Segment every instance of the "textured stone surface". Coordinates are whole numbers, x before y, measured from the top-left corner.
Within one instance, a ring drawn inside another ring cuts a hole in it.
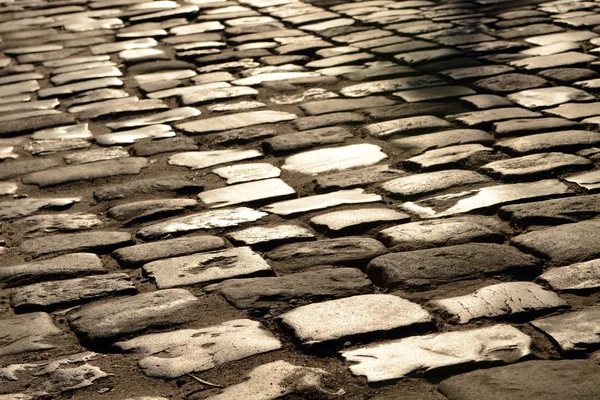
[[[225,207],[242,203],[265,202],[293,197],[296,193],[294,189],[282,180],[277,178],[248,182],[202,192],[197,196],[204,204],[210,208]]]
[[[216,165],[255,158],[263,156],[261,152],[257,150],[247,149],[249,150],[237,149],[233,149],[227,150],[204,151],[179,153],[170,157],[168,163],[172,165],[188,167],[194,170],[210,167]]]
[[[68,208],[82,199],[79,197],[73,197],[69,198],[27,198],[0,202],[0,220],[6,220],[19,217],[25,217],[43,209],[59,209]]]
[[[119,342],[114,345],[121,350],[134,352],[140,356],[139,366],[148,376],[166,378],[174,378],[191,372],[208,370],[220,364],[245,358],[253,355],[275,350],[281,348],[281,343],[258,322],[246,319],[238,319],[200,329],[188,329],[145,335],[123,342]],[[230,345],[235,342],[235,346]]]
[[[398,178],[387,182],[381,185],[382,189],[392,197],[399,198],[409,198],[429,194],[454,187],[486,183],[490,181],[489,178],[475,172],[463,170],[444,170],[446,171],[432,172],[412,175]]]
[[[559,173],[565,170],[587,169],[592,167],[592,163],[585,158],[573,155],[555,152],[533,154],[525,156],[491,162],[481,167],[481,171],[495,178],[508,179],[526,179],[549,175],[552,173]]]
[[[254,246],[272,246],[288,242],[311,240],[315,240],[315,234],[309,229],[301,225],[291,224],[282,224],[278,225],[250,227],[246,229],[232,232],[226,234],[227,238],[235,244]]]
[[[253,111],[250,112],[210,118],[201,120],[182,123],[176,125],[177,128],[189,134],[202,134],[240,128],[248,126],[271,123],[275,123],[292,120],[298,117],[294,114],[285,112],[271,111]]]
[[[28,239],[22,242],[21,246],[21,250],[26,253],[33,256],[39,256],[54,253],[98,251],[114,248],[132,243],[131,235],[127,232],[111,231],[95,231],[88,232],[65,234],[59,234],[36,238]]]
[[[155,200],[145,200],[136,202],[121,204],[110,208],[107,213],[107,217],[120,221],[125,221],[129,223],[150,219],[154,219],[163,215],[175,214],[183,212],[186,208],[194,208],[197,204],[196,200],[190,199],[159,199]]]
[[[352,350],[344,351],[340,354],[347,360],[356,364],[349,367],[354,375],[365,376],[369,382],[378,382],[403,377],[412,372],[433,370],[439,368],[479,362],[500,361],[507,363],[515,362],[530,354],[531,338],[515,328],[507,325],[496,325],[490,327],[458,332],[451,332],[419,336],[384,342]]]
[[[144,265],[143,270],[145,274],[155,281],[159,289],[218,281],[230,278],[258,275],[269,275],[272,269],[259,254],[255,253],[248,246],[196,254],[154,261]]]
[[[58,346],[50,342],[52,338],[63,334],[61,330],[54,324],[50,315],[42,312],[35,313],[30,313],[1,320],[0,329],[0,333],[3,339],[0,348],[0,356],[36,351],[52,349]]]
[[[498,273],[529,276],[535,275],[538,269],[539,260],[532,256],[524,254],[512,247],[496,244],[473,243],[445,247],[437,249],[429,249],[387,254],[378,257],[372,260],[367,267],[367,274],[372,281],[380,287],[397,288],[425,287],[443,283],[466,279],[470,279]]]
[[[69,325],[83,340],[110,340],[120,336],[138,332],[153,327],[171,326],[194,320],[198,318],[194,311],[200,301],[185,289],[171,289],[145,293],[100,304],[91,304],[69,315]]]
[[[404,213],[389,209],[383,208],[359,208],[359,209],[335,211],[313,217],[310,221],[312,225],[324,230],[329,234],[341,233],[347,230],[359,230],[385,223],[394,222],[405,222],[410,220],[410,216]]]
[[[222,178],[227,180],[227,184],[232,184],[279,177],[281,170],[269,163],[253,163],[251,164],[240,164],[217,168],[211,171]]]
[[[533,321],[532,325],[545,333],[553,339],[559,346],[562,351],[566,353],[573,352],[580,352],[597,347],[599,341],[600,323],[600,307],[594,306],[583,310],[554,316]]]
[[[479,370],[451,377],[442,381],[438,386],[438,390],[447,397],[458,400],[474,400],[484,398],[492,400],[525,400],[535,398],[558,398],[572,397],[584,400],[591,400],[600,396],[600,391],[594,383],[600,376],[600,367],[587,360],[533,360],[512,365]]]
[[[277,277],[270,277],[239,279],[230,279],[220,283],[208,286],[205,290],[219,293],[235,306],[242,309],[262,307],[268,307],[279,302],[286,302],[293,299],[314,300],[352,296],[371,292],[373,288],[370,281],[360,270],[353,268],[330,268],[285,275]]]
[[[467,323],[473,319],[526,313],[553,309],[569,305],[554,293],[544,289],[539,285],[528,282],[510,282],[485,287],[467,295],[437,300],[433,300],[431,303],[453,316],[462,324]]]
[[[365,193],[363,189],[352,189],[350,190],[341,190],[325,194],[303,197],[296,199],[283,201],[275,203],[262,207],[261,210],[275,214],[285,216],[308,212],[346,204],[357,204],[377,202],[383,201],[380,195]]]
[[[429,313],[418,305],[409,301],[393,295],[383,294],[365,294],[367,295],[354,296],[343,299],[329,301],[302,306],[278,316],[278,318],[286,329],[291,330],[296,338],[304,345],[312,345],[322,342],[331,341],[362,334],[403,329],[407,329],[414,325],[422,324],[430,322],[432,318]]]
[[[595,259],[588,261],[574,264],[562,267],[549,269],[539,276],[539,279],[548,283],[554,290],[569,291],[581,291],[592,290],[600,287],[600,260]]]

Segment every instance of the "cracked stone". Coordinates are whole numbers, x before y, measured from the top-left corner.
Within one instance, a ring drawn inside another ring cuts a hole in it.
[[[530,354],[531,338],[514,327],[506,325],[496,325],[488,327],[457,332],[438,333],[383,342],[356,349],[341,352],[342,357],[354,364],[349,367],[353,374],[367,377],[368,382],[377,382],[401,378],[413,372],[423,372],[445,367],[477,363],[496,362],[513,363]]]
[[[158,333],[141,336],[124,342],[119,342],[115,344],[118,349],[134,353],[141,358],[138,365],[146,375],[159,378],[175,378],[191,372],[208,370],[227,362],[238,360],[254,355],[279,349],[283,344],[268,331],[258,322],[246,319],[238,319],[199,329],[185,329],[162,333]],[[235,346],[230,345],[235,342]]]
[[[536,275],[539,270],[538,266],[540,262],[537,258],[523,253],[515,248],[499,244],[471,243],[445,247],[386,254],[373,259],[367,267],[367,275],[377,286],[389,288],[416,288],[430,286],[467,279],[471,279],[499,273],[513,275],[529,276]]]
[[[143,270],[144,274],[156,282],[156,286],[160,289],[218,281],[232,278],[256,275],[267,275],[272,273],[272,268],[260,255],[254,252],[247,246],[205,253],[200,253],[184,256],[154,261],[144,265]]]
[[[361,271],[355,268],[328,268],[274,277],[235,279],[231,279],[221,283],[208,286],[204,289],[209,292],[216,292],[222,295],[225,299],[236,307],[242,309],[269,307],[275,304],[288,302],[293,299],[313,300],[317,301],[325,298],[340,298],[373,292],[371,283]]]
[[[368,82],[345,87],[339,92],[347,97],[364,97],[374,94],[390,92],[401,90],[417,89],[420,88],[440,85],[445,83],[445,81],[434,76],[428,75],[424,75],[416,77],[410,77]]]
[[[536,320],[530,323],[534,326],[552,338],[558,345],[563,353],[570,353],[583,352],[597,347],[599,341],[600,325],[600,307],[594,306],[581,311],[577,311]]]
[[[358,335],[378,332],[408,330],[422,324],[430,323],[433,317],[419,305],[394,295],[384,294],[366,294],[311,304],[299,307],[278,316],[277,318],[285,329],[290,330],[298,341],[307,346],[337,340]]]
[[[88,305],[71,314],[68,319],[70,327],[83,339],[90,341],[114,339],[121,336],[142,331],[148,328],[155,328],[175,325],[191,321],[198,318],[195,312],[198,306],[199,300],[187,290],[181,289],[169,289],[135,295],[99,304]]]

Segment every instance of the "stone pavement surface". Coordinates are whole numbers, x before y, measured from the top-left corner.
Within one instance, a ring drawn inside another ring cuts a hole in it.
[[[300,399],[459,400],[476,399],[600,399],[600,132],[600,0],[0,0],[0,400],[65,399],[149,400],[204,399],[237,400]]]

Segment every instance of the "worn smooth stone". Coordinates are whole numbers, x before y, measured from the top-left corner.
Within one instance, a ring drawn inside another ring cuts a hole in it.
[[[254,96],[258,94],[257,90],[249,87],[241,86],[235,87],[226,87],[215,89],[210,89],[200,90],[189,93],[184,93],[181,97],[182,104],[187,105],[191,105],[215,100],[230,99],[245,96]]]
[[[211,210],[182,217],[168,220],[142,228],[137,231],[137,235],[146,240],[158,238],[169,234],[176,233],[235,226],[243,223],[255,221],[268,215],[267,213],[244,207],[220,210]]]
[[[512,244],[528,252],[539,255],[547,259],[550,264],[555,265],[566,265],[571,263],[585,261],[597,257],[600,253],[600,247],[595,239],[600,229],[600,221],[594,220],[589,220],[570,224],[566,224],[537,231],[522,234],[511,239]],[[568,244],[564,239],[569,238]]]
[[[95,55],[100,55],[119,52],[124,50],[141,49],[157,46],[158,42],[152,38],[142,38],[126,41],[120,41],[112,43],[101,44],[90,47],[90,51]]]
[[[295,132],[279,135],[273,138],[268,139],[263,142],[263,147],[267,152],[272,153],[284,152],[329,144],[342,143],[348,138],[353,136],[351,132],[346,128],[342,127],[328,127],[300,132]]]
[[[161,259],[221,249],[225,247],[225,241],[221,238],[214,236],[203,235],[199,236],[178,238],[120,248],[112,252],[111,255],[123,267],[133,267],[153,261]]]
[[[282,169],[308,174],[316,174],[338,170],[342,170],[371,165],[387,158],[386,154],[382,152],[380,147],[372,144],[360,144],[352,145],[308,151],[291,156],[286,159]]]
[[[596,306],[592,306],[581,311],[572,312],[536,320],[530,323],[535,327],[548,335],[557,343],[561,351],[565,353],[572,353],[586,351],[597,347],[599,339],[600,323],[600,307]]]
[[[547,79],[554,80],[563,83],[571,83],[579,81],[593,79],[598,77],[597,73],[590,69],[580,68],[558,68],[554,69],[550,69],[541,71],[537,74]]]
[[[538,270],[539,260],[532,256],[522,253],[515,248],[499,244],[471,243],[444,247],[387,254],[373,259],[367,267],[367,275],[378,286],[389,288],[416,288],[501,273],[505,274],[530,276],[535,275]]]
[[[115,77],[111,77],[107,78],[102,78],[94,79],[47,88],[39,90],[37,93],[40,98],[68,95],[95,89],[113,87],[119,87],[123,86],[123,81]]]
[[[73,253],[36,262],[18,265],[7,266],[0,268],[0,282],[4,285],[10,287],[34,283],[42,281],[64,278],[74,278],[82,276],[97,274],[102,274],[108,272],[103,266],[102,262],[97,255],[89,253]]]
[[[119,144],[131,144],[143,139],[156,139],[172,137],[176,136],[176,134],[169,125],[162,124],[145,126],[141,128],[99,135],[94,138],[98,144],[107,146]]]
[[[593,171],[569,176],[565,178],[566,181],[574,183],[588,190],[592,191],[596,191],[600,186],[600,173],[597,169]]]
[[[72,106],[80,104],[84,104],[105,100],[130,97],[128,93],[120,89],[102,88],[84,92],[75,96],[70,97],[71,105]]]
[[[489,154],[493,151],[491,148],[483,146],[480,144],[466,144],[430,150],[420,155],[408,159],[404,161],[405,168],[418,168],[424,170],[428,170],[439,169],[444,167],[459,166],[467,164],[470,159],[479,156],[485,157],[485,153]]]
[[[281,172],[280,169],[268,163],[255,163],[251,164],[238,164],[225,167],[216,168],[212,172],[216,174],[222,178],[227,180],[227,184],[231,184],[254,181],[271,178],[278,178]]]
[[[28,81],[14,83],[10,84],[0,85],[0,92],[5,96],[34,92],[38,91],[40,88],[39,84],[37,80],[26,80]]]
[[[17,111],[42,110],[47,110],[55,108],[61,103],[56,99],[49,99],[47,100],[30,101],[15,103],[11,103],[3,105],[0,105],[0,112],[12,112],[15,116]]]
[[[557,180],[548,179],[535,182],[493,186],[429,198],[415,202],[406,202],[400,207],[406,211],[417,214],[422,218],[434,218],[448,216],[496,207],[516,202],[532,200],[547,197],[565,195],[568,191],[568,187]]]
[[[446,367],[477,363],[500,361],[507,363],[515,362],[530,354],[531,338],[514,327],[506,325],[496,325],[488,327],[458,332],[437,333],[423,336],[417,336],[379,343],[352,350],[341,352],[342,357],[355,364],[349,367],[353,374],[367,377],[368,382],[377,382],[401,378],[413,372],[420,371],[428,371]]]
[[[397,198],[421,196],[448,189],[455,187],[476,184],[483,184],[491,181],[489,178],[475,172],[466,170],[446,170],[405,176],[386,182],[381,185],[382,189],[391,196]]]
[[[73,197],[71,198],[24,198],[8,201],[0,202],[0,220],[5,220],[20,217],[25,217],[35,213],[40,210],[45,209],[61,209],[68,208],[82,199],[79,197]]]
[[[506,121],[497,122],[493,124],[496,137],[517,136],[522,136],[534,133],[547,132],[555,130],[562,130],[572,128],[576,128],[580,125],[575,121],[559,118],[528,118],[526,119],[513,119]]]
[[[211,400],[243,399],[250,400],[269,400],[290,394],[291,395],[305,396],[316,395],[328,396],[334,394],[323,387],[323,382],[330,376],[327,372],[319,368],[312,368],[294,365],[282,360],[279,360],[253,368],[246,376],[242,382],[225,388],[221,393],[207,398]]]
[[[536,284],[529,282],[508,282],[485,287],[467,295],[430,301],[430,303],[442,309],[456,319],[460,324],[464,324],[474,319],[481,318],[489,318],[507,315],[521,314],[529,312],[535,312],[546,311],[558,308],[568,307],[568,304],[553,292],[547,290]]]
[[[546,113],[564,118],[571,119],[579,119],[587,117],[594,117],[600,115],[600,102],[593,102],[591,103],[569,103],[560,105],[557,107],[545,110]]]
[[[410,220],[410,216],[404,213],[389,209],[383,208],[361,208],[355,209],[330,212],[316,216],[310,219],[312,225],[326,231],[327,234],[340,234],[345,231],[352,230],[352,231],[361,230],[384,223],[395,222],[406,222]]]
[[[549,269],[537,278],[549,284],[554,290],[565,291],[585,291],[594,290],[600,287],[600,260],[596,259],[588,261],[574,264],[562,267]]]
[[[118,349],[135,353],[140,356],[139,366],[146,375],[159,378],[175,378],[191,372],[209,370],[221,364],[278,349],[282,346],[281,342],[277,339],[258,322],[246,319],[238,319],[199,329],[186,329],[169,332],[145,335],[123,342],[119,342],[115,344]]]
[[[200,110],[192,107],[184,107],[180,108],[177,108],[147,116],[108,123],[105,126],[112,130],[118,130],[124,128],[131,128],[157,124],[162,124],[168,122],[173,122],[197,116],[201,114]]]
[[[339,298],[372,292],[372,284],[360,270],[353,268],[330,268],[274,277],[233,279],[206,287],[206,291],[219,293],[232,304],[236,307],[242,309],[268,307],[280,302],[286,302],[293,299],[318,300],[325,298]]]
[[[345,87],[339,92],[347,97],[364,97],[374,94],[390,92],[401,90],[415,89],[444,84],[446,82],[439,78],[429,75],[424,75],[416,77],[410,77],[368,82]]]
[[[96,162],[83,165],[77,165],[55,168],[51,170],[30,173],[22,178],[22,182],[26,184],[33,184],[44,187],[82,180],[90,180],[110,177],[124,175],[134,175],[139,174],[140,170],[147,165],[147,159],[143,158],[126,158]]]
[[[437,86],[429,88],[424,88],[413,90],[402,91],[393,93],[394,96],[402,98],[405,102],[418,102],[444,98],[457,97],[475,94],[476,92],[463,86],[453,86],[449,85],[447,86]]]
[[[342,189],[347,189],[355,187],[366,186],[372,183],[389,180],[405,174],[403,170],[393,169],[388,165],[376,165],[370,167],[354,170],[335,173],[317,177],[316,182],[316,188],[317,192],[328,191]]]
[[[157,99],[137,100],[137,98],[125,98],[123,99],[108,100],[98,103],[99,104],[92,103],[82,106],[76,106],[86,109],[79,116],[80,119],[96,119],[117,118],[124,115],[133,114],[140,114],[146,112],[156,112],[168,109],[168,106],[161,100]],[[73,110],[73,106],[67,110],[72,113],[79,112]]]
[[[553,152],[548,153],[543,153],[496,161],[484,165],[479,169],[483,172],[495,178],[508,179],[520,179],[537,177],[541,175],[549,175],[553,173],[559,173],[565,170],[572,169],[583,169],[590,168],[594,165],[585,158],[568,154]]]
[[[136,156],[144,157],[169,152],[187,151],[198,150],[199,147],[196,144],[192,139],[184,137],[174,137],[161,140],[143,140],[134,144],[131,148]]]
[[[284,327],[290,330],[297,339],[304,345],[312,345],[362,334],[408,329],[430,322],[433,318],[420,306],[397,296],[386,294],[367,294],[306,305],[280,315],[277,318]]]
[[[227,82],[210,82],[202,84],[191,86],[177,87],[169,88],[155,91],[151,93],[147,94],[147,97],[155,99],[159,99],[177,96],[183,96],[183,95],[200,91],[206,92],[207,88],[208,89],[226,88],[232,86]],[[186,107],[186,109],[195,109],[192,107]]]
[[[100,275],[71,279],[38,283],[13,289],[10,293],[10,302],[13,309],[17,312],[48,309],[61,308],[74,304],[92,301],[99,298],[122,294],[134,294],[137,290],[126,273]]]
[[[201,193],[197,196],[205,205],[211,208],[224,207],[242,203],[250,203],[259,201],[263,202],[268,200],[273,201],[273,200],[292,197],[296,194],[295,190],[279,178],[271,178],[271,179],[249,182],[207,191]]]
[[[64,334],[59,328],[55,326],[50,315],[42,312],[35,312],[0,320],[0,334],[3,339],[2,345],[0,347],[0,356],[52,349],[58,346],[48,341],[53,337]]]
[[[466,67],[443,70],[441,74],[448,76],[455,80],[470,80],[478,78],[482,78],[492,76],[499,75],[503,73],[515,71],[513,67],[502,65],[484,65],[482,66]]]
[[[333,99],[319,100],[302,104],[300,107],[306,114],[312,116],[344,111],[351,111],[368,107],[377,107],[395,104],[395,101],[389,99],[381,96],[370,96],[359,99]]]
[[[163,215],[180,213],[189,208],[193,208],[197,206],[196,200],[190,199],[157,199],[155,200],[146,200],[129,203],[121,204],[110,208],[107,213],[107,217],[120,221],[126,221],[127,224],[148,219],[154,219]]]
[[[69,316],[69,323],[72,329],[82,338],[86,340],[106,340],[132,333],[138,332],[148,328],[175,325],[194,320],[199,317],[193,312],[198,306],[199,300],[185,289],[170,289],[140,294],[82,308]]]
[[[584,196],[576,196],[557,199],[505,206],[499,209],[498,214],[502,219],[509,220],[513,224],[522,227],[526,227],[532,225],[555,225],[578,221],[578,220],[590,218],[600,214],[600,195],[588,195]]]
[[[342,190],[325,194],[309,196],[291,200],[287,200],[275,203],[263,207],[260,209],[274,214],[286,216],[301,213],[332,207],[345,204],[358,204],[383,201],[380,195],[364,193],[364,189],[352,189],[350,190]]]
[[[549,399],[557,399],[571,397],[583,400],[592,400],[600,396],[600,391],[594,383],[600,376],[600,367],[587,360],[533,360],[506,366],[478,370],[451,377],[442,381],[438,386],[438,390],[448,398],[459,400],[475,400],[484,398],[492,400],[525,400],[545,397]]]
[[[15,182],[0,182],[0,196],[10,195],[12,194],[16,194],[17,191],[19,187],[17,183]]]
[[[35,236],[47,233],[58,232],[68,232],[86,230],[102,225],[102,221],[95,214],[75,213],[63,214],[46,214],[27,217],[13,222],[13,226],[26,236]]]
[[[42,140],[29,142],[23,146],[23,149],[33,155],[45,155],[64,151],[87,148],[91,146],[91,143],[85,139],[62,139],[58,140]]]
[[[595,97],[581,90],[563,86],[549,88],[531,89],[511,94],[507,96],[508,99],[516,103],[528,108],[547,107],[569,102],[574,100],[574,102],[595,100]]]
[[[63,158],[67,164],[83,164],[114,159],[120,158],[129,157],[129,152],[121,147],[113,147],[115,148],[101,149],[96,149],[90,150],[67,154]]]
[[[510,62],[509,64],[526,70],[533,70],[553,68],[579,64],[584,64],[596,60],[598,57],[591,55],[573,51],[564,53],[531,57],[526,58]]]
[[[193,170],[205,168],[220,164],[227,163],[261,157],[262,155],[261,151],[250,149],[246,150],[242,149],[232,149],[228,150],[224,150],[204,151],[179,153],[170,157],[167,164],[187,167]]]
[[[478,88],[497,93],[508,93],[541,87],[546,85],[547,81],[543,78],[534,76],[517,73],[510,73],[483,79],[474,82],[474,85]]]
[[[113,66],[105,66],[107,67],[102,67],[83,70],[76,71],[53,75],[49,80],[55,85],[62,85],[73,82],[78,81],[101,78],[114,77],[118,77],[122,76],[121,71],[117,68]]]
[[[20,119],[3,122],[0,126],[0,136],[10,136],[21,135],[40,129],[71,124],[75,122],[75,118],[69,114],[59,113],[28,118],[26,119]]]
[[[513,105],[511,102],[504,97],[496,95],[486,94],[482,94],[478,95],[473,95],[460,98],[461,102],[466,103],[470,105],[479,110],[486,109],[504,107],[509,107]]]
[[[293,120],[298,117],[295,114],[278,111],[253,111],[245,113],[232,114],[195,121],[178,124],[175,126],[179,129],[190,134],[201,134],[218,131],[222,131],[260,124],[275,123]]]
[[[157,72],[136,75],[132,78],[138,83],[138,85],[150,83],[158,81],[177,80],[181,80],[190,78],[196,76],[195,70],[187,69],[178,69],[174,70]]]
[[[412,222],[391,227],[380,231],[376,237],[395,252],[418,250],[477,242],[502,243],[505,239],[504,235],[510,233],[508,229],[494,218],[479,216],[466,216],[446,219]]]
[[[132,243],[131,236],[128,232],[103,231],[88,232],[65,234],[59,234],[37,238],[28,239],[22,242],[21,246],[21,250],[26,253],[36,257],[42,255],[61,252],[73,252],[98,251],[109,248],[114,248]]]
[[[261,227],[254,227],[229,233],[225,235],[234,244],[250,246],[272,246],[288,242],[315,240],[315,234],[309,229],[301,225],[289,224],[276,225]]]
[[[397,119],[365,125],[363,129],[366,133],[377,138],[384,139],[393,135],[409,135],[424,131],[439,130],[439,129],[448,128],[452,126],[449,122],[434,116],[426,115],[424,116],[417,116]]]
[[[569,32],[555,33],[544,35],[536,36],[525,39],[526,42],[534,44],[539,46],[548,45],[561,42],[568,41],[576,42],[585,41],[598,36],[598,35],[592,32],[586,31],[571,31]]]
[[[569,130],[529,135],[499,142],[494,146],[504,152],[520,155],[552,151],[573,152],[600,143],[600,136],[597,132],[581,130]]]
[[[393,147],[397,152],[406,157],[417,155],[426,151],[454,146],[472,144],[490,145],[494,143],[493,137],[485,131],[473,129],[459,129],[457,130],[452,130],[404,137],[392,140],[391,143]]]
[[[94,192],[94,199],[103,201],[119,199],[129,197],[141,196],[150,194],[155,195],[158,193],[198,193],[203,189],[203,185],[199,183],[177,176],[172,176],[159,179],[151,178],[130,181],[119,184],[115,184],[100,188]]]
[[[356,237],[344,237],[346,238],[328,239],[302,243],[294,243],[281,246],[271,251],[267,254],[267,258],[283,268],[287,270],[296,271],[319,265],[343,265],[356,266],[357,264],[364,263],[386,252],[386,248],[379,242],[373,239]]]
[[[253,252],[248,246],[205,253],[199,253],[191,255],[154,261],[144,265],[143,270],[145,274],[155,281],[158,289],[212,282],[232,278],[256,275],[263,275],[272,273],[272,269],[261,256]]]
[[[60,127],[45,129],[36,131],[31,137],[34,140],[45,140],[68,139],[89,139],[93,138],[93,133],[89,130],[87,122],[82,124],[71,125]]]
[[[293,123],[296,128],[302,131],[330,126],[336,126],[344,124],[355,124],[365,122],[365,117],[359,113],[351,112],[341,112],[339,113],[327,114],[319,116],[305,117],[296,119]]]
[[[453,115],[446,117],[449,119],[458,121],[469,126],[474,126],[486,124],[504,120],[541,117],[542,114],[518,107],[507,107],[505,108],[497,108],[479,111],[470,112]]]

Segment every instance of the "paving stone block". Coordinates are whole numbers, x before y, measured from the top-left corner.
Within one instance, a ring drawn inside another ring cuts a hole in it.
[[[273,178],[262,180],[234,185],[202,192],[198,196],[203,203],[210,208],[224,207],[244,203],[260,202],[271,201],[293,197],[296,195],[296,191],[282,180],[278,178]]]
[[[377,145],[366,143],[361,144],[350,145],[331,148],[326,148],[299,153],[286,158],[285,163],[281,168],[284,170],[292,171],[310,175],[315,175],[320,173],[344,170],[359,167],[368,166],[377,163],[388,157]]]
[[[25,217],[33,214],[43,209],[62,209],[70,207],[82,199],[79,197],[73,197],[69,198],[31,198],[17,199],[10,201],[6,201],[0,202],[0,220],[7,220],[20,217]]]
[[[175,378],[192,372],[209,370],[223,363],[242,359],[254,355],[279,349],[282,345],[272,334],[263,328],[259,322],[246,319],[238,319],[225,322],[221,324],[198,329],[185,329],[168,332],[145,335],[123,342],[119,342],[114,345],[120,350],[134,352],[140,356],[139,366],[146,375],[159,378]]]
[[[203,185],[197,182],[177,176],[167,176],[163,178],[149,178],[136,180],[108,186],[102,187],[94,191],[94,198],[101,201],[114,200],[129,197],[141,196],[150,194],[175,193],[196,193],[202,191]]]
[[[281,172],[280,169],[268,163],[254,163],[250,164],[238,164],[225,167],[220,167],[211,171],[222,178],[227,180],[227,184],[232,184],[255,181],[272,178],[278,178]]]
[[[479,170],[495,178],[504,179],[532,179],[553,174],[560,173],[566,170],[586,169],[590,168],[594,165],[585,158],[573,155],[555,152],[548,152],[495,161],[484,165]]]
[[[168,161],[169,165],[174,165],[187,167],[193,170],[206,168],[216,165],[255,158],[261,157],[263,155],[260,151],[252,149],[227,149],[225,150],[199,151],[178,153],[170,157]]]
[[[86,232],[66,234],[58,234],[24,240],[21,244],[20,249],[25,253],[35,257],[48,254],[57,253],[75,252],[98,251],[102,251],[129,244],[132,242],[131,236],[128,232],[108,231],[93,231],[91,232]]]
[[[377,165],[369,167],[319,176],[316,179],[316,191],[320,192],[364,186],[377,182],[389,180],[405,174],[402,170],[390,168],[390,165]]]
[[[443,171],[431,172],[400,177],[383,183],[380,187],[390,196],[396,198],[408,198],[421,196],[456,187],[477,184],[485,184],[490,182],[489,178],[472,171],[462,170],[445,170]]]
[[[561,351],[568,354],[569,353],[584,352],[597,347],[600,327],[600,307],[594,306],[581,311],[572,312],[535,320],[531,324],[552,338],[558,345]]]
[[[301,225],[293,224],[282,224],[278,225],[253,227],[238,231],[227,233],[225,236],[235,244],[258,247],[273,246],[290,242],[316,240],[314,232],[308,228]]]
[[[389,209],[383,208],[359,208],[349,210],[335,211],[313,217],[310,220],[312,225],[323,230],[330,236],[342,234],[349,231],[356,232],[370,228],[383,223],[396,222],[405,222],[410,220],[410,216],[404,213]]]
[[[0,325],[0,332],[5,339],[0,347],[0,356],[52,349],[58,346],[52,343],[52,339],[64,333],[54,324],[50,315],[43,312],[35,312],[4,319]]]
[[[600,287],[600,260],[595,259],[588,261],[574,264],[562,267],[549,269],[538,277],[539,279],[549,284],[554,290],[567,291],[585,291],[594,290]]]
[[[102,225],[102,221],[95,214],[77,213],[63,214],[48,214],[36,215],[17,220],[12,223],[13,227],[23,233],[25,237],[39,236],[48,233],[53,233],[57,232],[62,233],[88,230]]]
[[[505,363],[515,362],[530,354],[531,338],[517,329],[507,325],[494,325],[494,326],[459,332],[451,332],[421,336],[417,336],[385,342],[352,350],[344,351],[340,354],[347,360],[356,364],[349,366],[353,374],[367,377],[368,382],[377,382],[401,378],[412,372],[423,372],[445,367],[494,361],[501,361]]]

